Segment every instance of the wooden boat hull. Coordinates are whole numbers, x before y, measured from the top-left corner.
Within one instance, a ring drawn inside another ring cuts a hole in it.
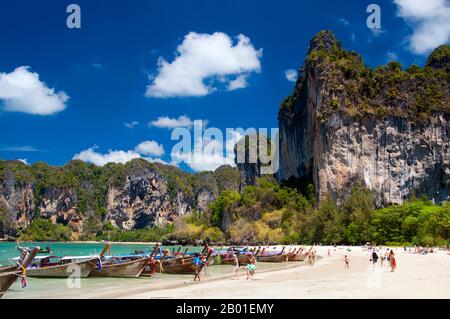
[[[280,263],[285,261],[286,260],[286,256],[282,254],[278,254],[280,255],[261,256],[258,256],[257,258],[258,262],[278,262]]]
[[[21,272],[19,271],[15,271],[11,272],[6,272],[0,273],[0,298],[3,296],[10,287],[17,279],[21,274]]]
[[[13,265],[15,266],[8,266],[0,268],[0,273],[11,272],[12,272],[16,270],[17,270],[17,265]]]
[[[301,253],[299,254],[293,255],[289,255],[288,257],[288,261],[304,261],[306,257],[307,254],[305,253]]]
[[[123,263],[113,264],[104,264],[100,272],[96,269],[92,270],[89,276],[92,277],[123,277],[128,278],[139,277],[142,272],[149,261],[149,258],[144,258],[135,260]]]
[[[93,258],[87,260],[76,262],[59,265],[39,268],[32,268],[27,270],[27,276],[32,277],[57,278],[66,278],[73,274],[84,278],[88,277],[92,270],[96,267],[98,258]]]
[[[250,263],[250,260],[251,256],[249,255],[241,255],[239,256],[238,257],[238,261],[240,266],[244,266]],[[234,258],[223,258],[221,262],[221,264],[226,265],[234,265]]]
[[[156,267],[156,272],[160,272],[170,274],[195,274],[195,270],[193,266],[193,259],[194,258],[191,257],[187,258],[182,258],[172,261],[163,261],[162,266],[158,263]]]

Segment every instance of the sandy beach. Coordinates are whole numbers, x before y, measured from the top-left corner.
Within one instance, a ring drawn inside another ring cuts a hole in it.
[[[379,262],[375,269],[369,261],[369,253],[359,248],[352,248],[350,254],[350,270],[344,269],[343,256],[348,253],[340,249],[331,251],[331,257],[326,256],[328,248],[322,247],[317,249],[319,254],[323,256],[313,267],[307,265],[275,271],[264,272],[257,275],[255,280],[249,281],[243,276],[238,280],[225,279],[217,281],[198,283],[175,289],[166,289],[122,296],[126,298],[157,298],[162,296],[173,298],[221,298],[225,299],[240,298],[450,298],[450,256],[442,252],[426,255],[419,255],[402,252],[399,248],[396,252],[398,268],[393,274],[388,266],[381,267]]]
[[[209,268],[208,276],[200,282],[193,282],[191,275],[172,275],[158,274],[151,278],[99,280],[95,278],[83,279],[80,289],[66,289],[65,280],[30,279],[30,287],[23,290],[15,286],[4,298],[134,298],[138,299],[169,298],[216,298],[231,299],[254,298],[395,298],[450,298],[450,256],[443,251],[426,255],[421,255],[408,253],[399,248],[395,250],[398,268],[393,274],[387,264],[382,268],[379,261],[375,268],[369,260],[371,254],[359,247],[351,247],[350,253],[345,248],[317,247],[317,252],[321,257],[312,267],[303,262],[277,263],[258,263],[255,280],[247,280],[243,270],[238,281],[231,278],[232,266],[214,266]],[[345,269],[343,259],[346,253],[350,258],[350,269]],[[47,289],[40,289],[44,284]],[[330,248],[331,256],[327,254]]]

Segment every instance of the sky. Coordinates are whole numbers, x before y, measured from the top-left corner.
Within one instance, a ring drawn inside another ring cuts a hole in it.
[[[62,165],[75,158],[101,165],[111,162],[124,162],[137,157],[178,166],[188,171],[212,170],[221,164],[233,164],[231,153],[215,154],[211,163],[205,158],[197,163],[182,163],[187,158],[174,153],[172,147],[180,141],[171,139],[172,130],[180,127],[193,133],[194,121],[201,120],[206,128],[217,128],[225,134],[227,128],[276,128],[278,107],[285,96],[291,94],[300,68],[304,61],[309,41],[316,32],[325,29],[332,30],[344,47],[360,53],[368,66],[374,67],[396,59],[406,67],[412,64],[423,65],[434,47],[450,42],[450,0],[394,0],[378,1],[352,0],[338,1],[194,0],[110,1],[102,0],[41,1],[1,0],[0,6],[0,159],[20,159],[27,163],[43,161],[53,165]],[[367,6],[373,3],[379,4],[381,29],[369,29],[366,22],[368,17]],[[81,9],[80,28],[67,28],[67,7],[74,2]],[[226,141],[218,143],[211,139],[211,145],[217,145],[231,151],[233,144]],[[197,139],[192,133],[192,144]]]

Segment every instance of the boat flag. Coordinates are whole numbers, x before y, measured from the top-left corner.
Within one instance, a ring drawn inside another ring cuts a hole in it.
[[[100,272],[102,269],[102,263],[101,258],[98,258],[97,267],[98,271]]]

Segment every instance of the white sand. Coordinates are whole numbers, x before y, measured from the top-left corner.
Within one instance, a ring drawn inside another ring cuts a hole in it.
[[[171,275],[159,274],[150,278],[127,279],[109,278],[92,278],[82,279],[81,289],[71,289],[67,288],[65,279],[29,279],[29,287],[21,289],[19,283],[15,284],[3,298],[60,298],[64,299],[77,298],[138,298],[142,299],[157,298],[219,298],[223,299],[244,298],[296,298],[300,299],[311,298],[450,298],[450,256],[442,251],[434,254],[420,255],[406,253],[401,249],[395,249],[398,268],[393,274],[387,265],[380,267],[380,261],[375,269],[370,262],[370,252],[352,246],[350,254],[344,248],[316,247],[317,253],[322,257],[312,267],[302,262],[276,263],[258,263],[255,280],[247,280],[243,270],[239,280],[231,280],[232,266],[214,266],[209,269],[210,274],[206,280],[193,283],[193,275]],[[350,258],[350,270],[344,269],[343,254],[348,254]],[[332,257],[326,256],[330,248]]]
[[[246,280],[243,273],[239,280],[225,279],[186,284],[182,287],[128,294],[125,291],[115,296],[121,298],[258,298],[450,298],[450,256],[443,252],[425,255],[408,254],[399,249],[395,250],[397,258],[397,270],[392,273],[387,265],[381,267],[379,262],[375,269],[369,260],[370,253],[359,248],[353,248],[349,254],[342,248],[335,251],[331,248],[331,257],[327,256],[328,247],[319,247],[316,252],[323,257],[313,266],[304,266],[257,274],[256,280]],[[350,257],[350,270],[344,269],[343,255],[347,253]]]

